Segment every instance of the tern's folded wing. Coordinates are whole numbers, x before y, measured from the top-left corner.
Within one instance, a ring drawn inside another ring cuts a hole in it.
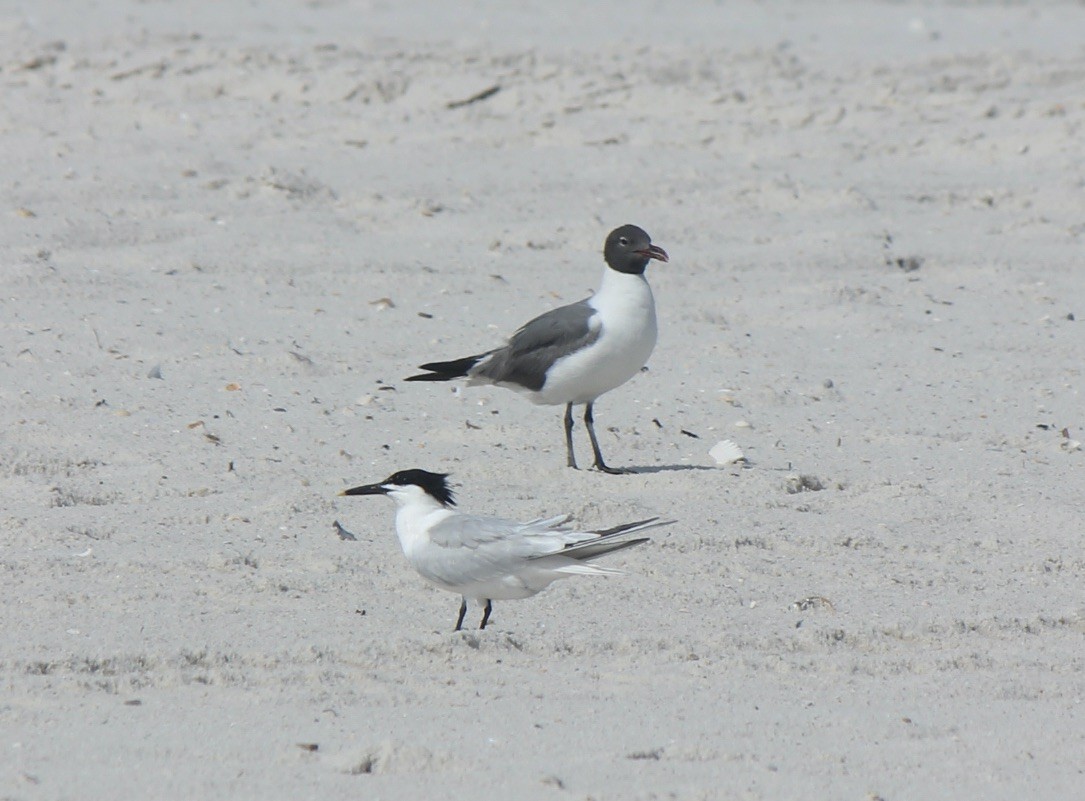
[[[564,521],[563,517],[536,521],[526,524],[499,518],[457,514],[440,521],[428,531],[429,542],[426,547],[413,550],[409,557],[416,570],[427,579],[447,589],[462,592],[466,588],[517,581],[516,576],[537,557],[559,552],[565,547],[564,539],[570,532],[548,528]]]
[[[433,526],[428,533],[430,541],[437,548],[450,551],[486,551],[503,556],[525,558],[559,551],[567,545],[596,537],[594,533],[572,531],[561,526],[569,519],[564,515],[521,523],[514,520],[479,515],[457,514],[445,518]]]

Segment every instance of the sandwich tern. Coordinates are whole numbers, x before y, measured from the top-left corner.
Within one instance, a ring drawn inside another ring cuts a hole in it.
[[[380,482],[344,490],[340,495],[389,495],[398,505],[395,521],[396,532],[405,557],[422,577],[439,588],[462,595],[455,631],[461,630],[469,598],[484,605],[480,629],[484,629],[489,621],[493,601],[532,597],[557,579],[575,575],[622,574],[620,570],[599,566],[588,560],[650,541],[646,536],[629,539],[629,535],[674,522],[650,518],[595,531],[580,531],[564,525],[571,518],[568,514],[522,522],[494,517],[459,513],[445,475],[420,469],[401,470]]]

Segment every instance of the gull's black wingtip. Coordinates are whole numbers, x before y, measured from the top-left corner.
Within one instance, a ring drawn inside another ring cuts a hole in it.
[[[451,380],[457,376],[443,375],[439,373],[429,372],[431,373],[426,373],[418,374],[407,377],[403,380],[408,382],[419,381],[446,381]]]
[[[419,368],[428,372],[411,376],[404,379],[406,381],[447,381],[467,377],[470,370],[487,354],[481,354],[444,362],[433,362],[420,365]]]

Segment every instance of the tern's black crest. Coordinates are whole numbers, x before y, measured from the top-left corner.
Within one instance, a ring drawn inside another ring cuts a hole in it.
[[[442,504],[448,506],[455,506],[454,496],[447,483],[448,474],[433,473],[422,469],[410,469],[396,472],[381,483],[402,486],[416,485],[420,487],[428,494]]]
[[[604,248],[604,258],[608,265],[616,271],[631,274],[643,274],[650,260],[655,259],[666,262],[668,257],[664,250],[652,244],[649,235],[642,229],[634,225],[624,225],[611,232],[607,237]]]

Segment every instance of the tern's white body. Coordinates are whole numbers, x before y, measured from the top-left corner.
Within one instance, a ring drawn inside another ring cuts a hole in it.
[[[567,515],[521,523],[500,518],[465,514],[443,505],[416,486],[395,487],[389,494],[399,505],[395,520],[396,532],[405,557],[421,576],[438,587],[473,600],[506,600],[527,598],[537,593],[556,580],[571,575],[615,574],[620,571],[583,562],[560,553],[567,545],[597,539],[598,533],[574,531],[562,526],[568,519]]]

